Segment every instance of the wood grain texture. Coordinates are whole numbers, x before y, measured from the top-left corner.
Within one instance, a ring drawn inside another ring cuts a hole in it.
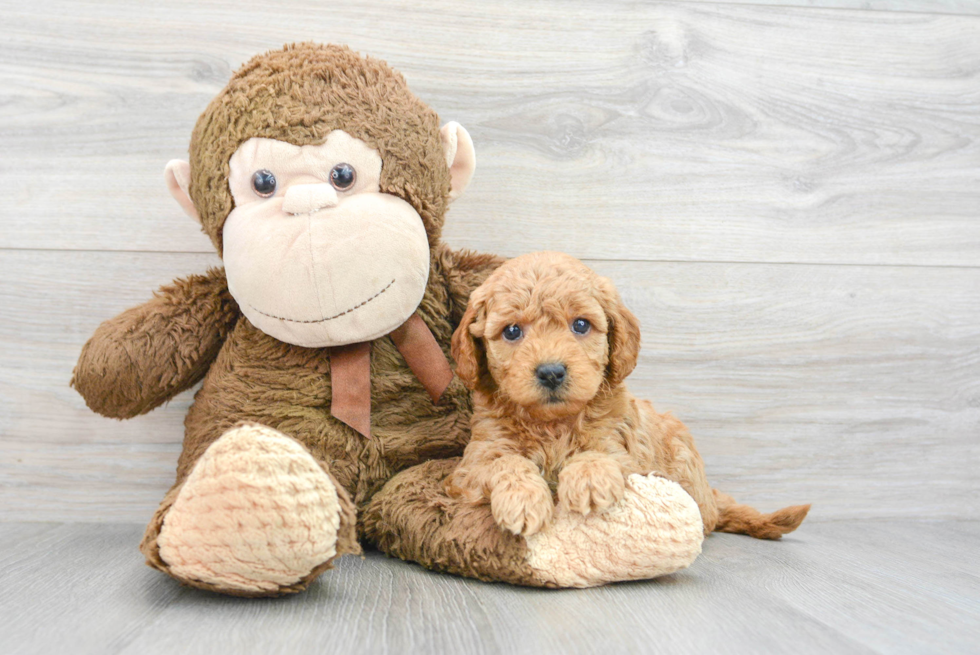
[[[763,508],[813,501],[813,520],[846,517],[920,517],[979,518],[980,452],[980,269],[860,266],[773,265],[589,261],[594,268],[613,279],[643,325],[644,342],[640,363],[628,382],[635,394],[675,413],[692,428],[713,484]],[[218,261],[211,254],[0,251],[0,429],[0,517],[10,520],[146,520],[172,481],[190,393],[146,416],[121,423],[92,414],[68,384],[80,348],[101,321],[149,297],[151,290],[175,277],[201,271]]]
[[[142,531],[139,525],[0,524],[0,577],[7,591],[0,597],[0,651],[7,654],[69,652],[84,655],[229,652],[274,654],[302,652],[548,654],[720,652],[724,653],[972,653],[980,636],[980,582],[975,569],[980,526],[977,522],[905,523],[850,521],[807,525],[781,542],[763,542],[735,535],[713,535],[706,541],[702,556],[687,570],[659,580],[561,592],[487,584],[439,574],[376,554],[343,558],[303,595],[277,600],[253,600],[224,597],[179,587],[174,581],[144,566],[136,546]]]
[[[159,174],[166,160],[184,154],[193,121],[234,69],[252,54],[295,40],[339,41],[391,62],[441,115],[470,127],[481,163],[474,183],[451,213],[447,236],[458,245],[508,253],[549,248],[592,259],[948,265],[976,266],[980,247],[980,17],[753,6],[734,4],[551,1],[327,3],[87,2],[43,1],[0,6],[5,38],[0,45],[0,148],[5,154],[0,171],[14,199],[0,207],[0,247],[209,252],[210,245],[167,196]]]
[[[67,384],[80,348],[99,322],[144,299],[160,284],[218,262],[207,240],[166,195],[160,170],[166,160],[184,155],[193,121],[237,65],[256,53],[295,40],[339,41],[392,62],[442,115],[468,125],[480,150],[478,177],[450,213],[445,236],[453,245],[511,254],[546,248],[571,252],[612,277],[644,324],[644,353],[630,386],[691,425],[716,485],[766,509],[788,502],[815,502],[813,520],[847,517],[980,517],[980,442],[980,17],[935,14],[971,12],[966,3],[896,0],[853,3],[849,0],[786,0],[846,9],[753,6],[742,4],[554,1],[313,3],[105,2],[44,0],[0,5],[5,38],[0,43],[0,173],[9,197],[0,214],[0,519],[145,520],[172,479],[190,393],[145,417],[120,423],[93,416]]]
[[[824,9],[847,9],[869,11],[913,12],[935,14],[972,15],[980,15],[980,4],[974,0],[685,0],[691,2],[703,2],[711,4],[737,4],[764,5],[778,7],[804,7]]]

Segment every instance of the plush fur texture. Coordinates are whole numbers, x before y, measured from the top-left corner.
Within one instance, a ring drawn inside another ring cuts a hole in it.
[[[624,569],[632,580],[650,579],[675,572],[690,566],[700,553],[703,540],[699,510],[692,498],[676,483],[654,474],[643,476],[634,474],[628,477],[622,499],[602,513],[592,513],[584,517],[573,508],[559,504],[548,528],[525,538],[528,545],[528,563],[544,587],[589,587],[624,580]],[[629,535],[629,539],[622,539],[623,534]]]
[[[410,91],[404,78],[381,60],[361,56],[344,46],[297,44],[255,57],[238,70],[223,91],[210,103],[193,131],[190,148],[191,180],[190,194],[204,227],[220,253],[223,222],[234,206],[227,182],[231,155],[249,138],[258,137],[281,140],[297,146],[319,145],[333,129],[341,129],[378,150],[385,164],[381,173],[380,190],[408,201],[422,217],[432,248],[439,242],[450,193],[450,173],[445,161],[437,114]]]
[[[149,525],[141,547],[149,564],[191,585],[237,595],[272,595],[300,590],[331,562],[325,561],[296,582],[268,585],[261,581],[250,588],[208,580],[175,570],[160,552],[159,535],[197,463],[218,439],[242,423],[264,426],[292,439],[320,465],[335,486],[339,504],[336,555],[361,551],[356,536],[356,508],[364,505],[394,473],[427,460],[461,454],[469,433],[470,398],[465,386],[454,380],[436,406],[388,337],[373,341],[371,362],[373,435],[369,440],[331,416],[329,350],[288,345],[263,333],[245,319],[230,294],[222,268],[182,279],[160,290],[154,299],[103,323],[82,350],[72,383],[93,410],[118,419],[143,414],[204,379],[185,421],[186,431],[175,482]],[[439,241],[450,190],[450,175],[441,141],[437,115],[409,91],[403,78],[381,61],[362,57],[343,47],[302,44],[258,56],[243,67],[200,117],[191,140],[191,194],[205,230],[220,253],[223,221],[234,205],[227,184],[229,159],[242,142],[259,135],[299,145],[318,144],[334,129],[341,129],[377,148],[383,159],[380,189],[409,203],[422,218],[431,247],[429,278],[418,312],[448,357],[450,338],[471,292],[501,260],[494,256],[451,250]]]
[[[158,537],[159,553],[176,576],[247,593],[254,591],[267,592],[297,584],[320,564],[334,560],[342,514],[335,482],[297,441],[266,426],[244,425],[227,432],[211,446],[198,461],[177,496]]]
[[[238,305],[228,292],[223,269],[213,269],[205,275],[192,275],[160,289],[151,300],[103,323],[95,334],[85,345],[71,383],[83,395],[91,410],[108,417],[120,419],[129,418],[149,412],[177,394],[188,389],[202,379],[240,317]]]
[[[489,581],[501,581],[516,584],[533,584],[534,572],[528,561],[528,549],[524,539],[498,529],[487,509],[452,501],[445,493],[444,482],[458,464],[458,458],[427,462],[398,474],[374,497],[361,514],[361,526],[363,537],[387,553],[403,559],[417,562],[428,568]]]
[[[584,515],[609,509],[624,497],[627,476],[655,472],[679,483],[698,504],[705,534],[717,529],[771,540],[795,529],[805,517],[810,505],[791,507],[767,516],[712,490],[705,476],[703,462],[686,427],[670,414],[658,414],[650,403],[633,398],[622,381],[636,365],[640,339],[639,322],[623,304],[610,281],[595,274],[577,259],[558,253],[531,253],[505,262],[473,293],[466,313],[452,340],[458,374],[475,389],[471,439],[459,467],[446,483],[451,496],[462,497],[472,504],[489,503],[497,523],[512,533],[533,535],[549,524],[554,512],[553,494],[564,508]],[[566,371],[560,385],[542,378],[540,367],[560,365]],[[520,338],[505,338],[508,326],[520,328]]]

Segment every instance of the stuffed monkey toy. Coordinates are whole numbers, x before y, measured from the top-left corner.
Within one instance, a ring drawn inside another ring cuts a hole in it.
[[[686,567],[701,550],[700,518],[692,500],[676,485],[655,477],[631,490],[618,508],[601,516],[558,515],[551,529],[528,538],[499,529],[486,507],[463,506],[445,494],[442,483],[455,466],[469,436],[470,398],[448,361],[451,335],[463,315],[469,295],[502,260],[495,256],[449,249],[439,238],[448,204],[466,188],[475,167],[473,144],[464,128],[451,122],[440,129],[437,114],[411,93],[402,77],[380,60],[363,57],[344,47],[300,43],[256,57],[241,68],[200,117],[191,137],[189,162],[173,161],[166,168],[168,188],[186,213],[201,225],[224,262],[222,268],[176,280],[147,302],[103,323],[83,348],[71,382],[93,411],[119,420],[146,413],[203,380],[189,413],[175,482],[151,520],[140,547],[148,564],[190,586],[241,596],[271,596],[303,590],[341,554],[361,552],[361,541],[431,568],[484,579],[539,586],[586,586],[657,575]]]

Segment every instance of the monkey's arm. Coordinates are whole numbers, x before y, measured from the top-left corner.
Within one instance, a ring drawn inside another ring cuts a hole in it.
[[[211,269],[204,275],[193,275],[161,288],[151,300],[102,323],[83,348],[71,382],[93,411],[111,418],[129,418],[148,412],[202,379],[240,315],[237,304],[229,293],[224,269]]]
[[[453,326],[457,326],[462,318],[472,291],[482,284],[489,275],[507,259],[493,254],[479,253],[468,249],[454,250],[444,246],[439,255],[438,260],[447,279],[450,298],[450,319]]]

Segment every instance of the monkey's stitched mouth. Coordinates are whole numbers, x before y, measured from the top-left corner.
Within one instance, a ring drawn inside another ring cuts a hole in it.
[[[335,319],[350,313],[362,307],[380,296],[384,293],[395,283],[395,278],[381,290],[367,299],[356,305],[344,311],[329,317],[313,320],[302,320],[285,318],[264,312],[255,307],[250,305],[255,311],[263,315],[274,319],[292,323],[303,324],[312,324],[321,323]]]

